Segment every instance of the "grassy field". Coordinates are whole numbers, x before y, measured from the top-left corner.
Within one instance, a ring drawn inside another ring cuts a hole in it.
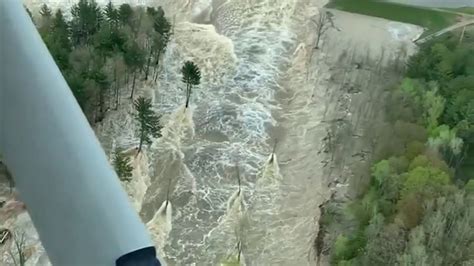
[[[474,7],[462,7],[460,8],[454,8],[448,9],[446,10],[454,11],[458,12],[463,13],[474,15]]]
[[[410,6],[384,2],[373,0],[333,0],[325,7],[332,8],[354,13],[383,18],[390,20],[413,24],[421,26],[426,29],[424,36],[448,26],[456,22],[457,15],[451,13]]]

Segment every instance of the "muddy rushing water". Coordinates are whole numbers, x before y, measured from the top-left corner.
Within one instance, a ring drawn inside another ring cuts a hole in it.
[[[157,108],[160,112],[169,114],[163,133],[163,137],[152,146],[150,185],[144,197],[141,213],[142,217],[151,226],[159,247],[169,264],[190,265],[216,265],[230,255],[237,255],[237,243],[241,240],[242,256],[248,265],[270,265],[279,262],[278,258],[288,259],[296,254],[283,253],[285,246],[293,244],[282,235],[274,235],[277,231],[282,233],[282,202],[293,184],[284,183],[284,177],[280,175],[276,155],[272,155],[272,132],[277,123],[274,116],[280,105],[275,99],[282,73],[288,68],[289,61],[296,46],[296,25],[294,19],[298,6],[305,3],[288,0],[267,0],[263,1],[215,1],[209,13],[197,16],[196,23],[186,22],[177,23],[175,30],[175,39],[170,45],[162,64],[163,68],[154,95]],[[201,85],[194,90],[191,110],[184,110],[182,105],[184,101],[180,79],[179,69],[185,60],[192,60],[198,64],[203,74]],[[172,223],[168,222],[158,211],[167,194],[168,184],[172,184],[169,193],[173,209]],[[238,175],[241,180],[241,193],[238,184]]]

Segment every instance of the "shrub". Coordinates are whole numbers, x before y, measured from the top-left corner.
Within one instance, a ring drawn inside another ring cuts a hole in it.
[[[396,135],[400,137],[404,142],[404,143],[408,143],[413,141],[426,142],[427,138],[427,132],[425,128],[417,124],[401,121],[397,121],[394,126],[394,130]]]
[[[466,193],[470,194],[474,194],[474,179],[470,179],[472,180],[469,180],[466,184],[464,188],[466,192]]]
[[[412,160],[412,161],[409,166],[409,170],[412,170],[418,167],[430,167],[431,165],[431,164],[428,158],[424,155],[420,155],[416,157]]]
[[[413,193],[406,196],[398,202],[398,207],[397,205],[398,213],[396,219],[404,228],[411,229],[419,225],[423,217],[424,211],[423,204],[420,196],[414,193]]]
[[[354,216],[360,225],[363,226],[367,225],[373,216],[377,211],[377,190],[372,186],[369,190],[364,196],[363,198],[357,201],[349,207],[351,212]]]
[[[428,167],[416,167],[407,173],[405,181],[403,185],[402,194],[402,198],[407,195],[411,193],[417,192],[421,192],[430,194],[436,191],[441,191],[443,186],[450,184],[450,179],[449,175],[442,171],[436,168]]]
[[[425,149],[425,145],[422,142],[418,141],[412,141],[414,142],[410,142],[407,146],[406,152],[406,156],[408,160],[412,160],[417,156],[423,153]]]
[[[388,159],[392,172],[396,173],[397,174],[401,174],[407,171],[409,163],[409,160],[404,156],[399,156],[397,157],[393,156]]]
[[[333,254],[333,260],[338,261],[344,260],[350,258],[352,254],[352,252],[349,248],[349,239],[345,236],[341,234],[337,238],[334,245]]]

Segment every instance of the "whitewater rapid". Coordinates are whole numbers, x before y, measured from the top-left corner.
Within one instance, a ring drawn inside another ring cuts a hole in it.
[[[270,265],[274,256],[281,256],[270,249],[275,242],[284,240],[284,235],[277,239],[271,230],[277,230],[281,200],[284,190],[278,171],[278,161],[268,159],[272,151],[273,140],[271,134],[277,123],[273,114],[279,107],[275,97],[280,87],[281,74],[288,66],[293,52],[297,45],[293,18],[300,1],[284,0],[269,0],[265,1],[215,1],[208,6],[200,5],[195,19],[176,21],[173,38],[164,56],[159,80],[154,87],[154,101],[158,111],[165,114],[164,136],[152,145],[150,185],[145,195],[140,214],[145,222],[152,220],[164,200],[165,188],[164,184],[171,183],[173,187],[170,200],[173,204],[172,228],[166,241],[157,236],[157,246],[170,265],[217,265],[234,252],[237,242],[241,240],[246,265]],[[193,91],[191,109],[183,111],[184,96],[179,69],[185,60],[192,60],[201,68],[203,82]],[[235,196],[238,185],[236,174],[237,163],[241,178],[241,195]]]

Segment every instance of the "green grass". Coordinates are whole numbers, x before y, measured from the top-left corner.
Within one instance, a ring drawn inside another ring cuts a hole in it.
[[[383,18],[390,20],[413,24],[421,26],[426,29],[424,35],[430,34],[455,23],[457,15],[451,13],[417,7],[384,2],[373,0],[333,0],[325,7],[332,8],[354,13]]]
[[[474,7],[463,7],[459,8],[445,8],[446,10],[453,11],[461,13],[464,13],[474,15]]]

